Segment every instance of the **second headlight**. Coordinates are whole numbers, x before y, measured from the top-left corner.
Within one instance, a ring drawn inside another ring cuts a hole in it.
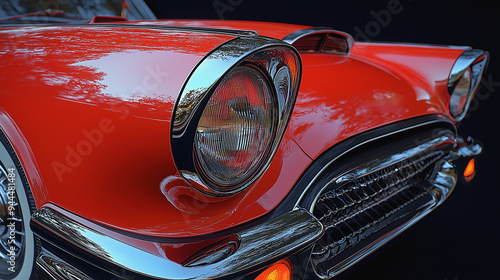
[[[450,73],[448,81],[448,91],[450,95],[449,106],[450,115],[452,116],[455,121],[461,121],[465,116],[479,84],[484,71],[488,62],[489,57],[488,53],[481,50],[471,49],[463,52],[455,63]]]

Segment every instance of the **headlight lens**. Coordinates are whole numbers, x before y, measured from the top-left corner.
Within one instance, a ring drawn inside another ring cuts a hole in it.
[[[273,140],[276,126],[276,120],[273,97],[273,92],[269,85],[267,78],[258,70],[250,66],[240,66],[236,68],[221,81],[210,98],[199,120],[195,134],[194,149],[194,155],[197,168],[206,180],[224,188],[223,191],[230,191],[237,188],[239,184],[248,179],[259,167],[265,154],[268,152]]]
[[[457,117],[463,112],[467,102],[469,95],[471,87],[471,71],[470,67],[466,69],[456,85],[450,98],[450,112],[453,117]]]

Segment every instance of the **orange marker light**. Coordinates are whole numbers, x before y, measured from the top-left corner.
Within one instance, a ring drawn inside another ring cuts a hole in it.
[[[255,280],[290,280],[291,278],[291,266],[289,262],[284,260],[278,262],[273,264],[261,273]]]
[[[467,182],[471,181],[474,177],[476,172],[475,164],[475,160],[473,159],[471,159],[467,165],[465,169],[463,174],[466,182]]]

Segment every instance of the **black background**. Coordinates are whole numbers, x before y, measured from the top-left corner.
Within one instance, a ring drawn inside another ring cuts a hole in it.
[[[441,1],[415,0],[351,1],[271,1],[255,0],[163,1],[153,1],[161,18],[235,19],[294,23],[315,26],[328,26],[356,35],[358,29],[365,30],[364,40],[428,43],[451,45],[466,45],[489,51],[491,55],[490,64],[471,108],[471,112],[459,126],[460,135],[477,137],[486,149],[477,159],[477,176],[471,183],[460,182],[452,195],[442,206],[377,252],[341,275],[347,279],[435,279],[446,280],[481,279],[500,279],[497,270],[500,249],[498,207],[500,196],[500,184],[497,177],[500,172],[497,160],[500,155],[500,136],[498,119],[500,95],[500,41],[498,20],[500,16],[497,1]],[[393,14],[382,23],[377,22],[375,14],[387,14],[389,3],[397,4],[399,13]]]

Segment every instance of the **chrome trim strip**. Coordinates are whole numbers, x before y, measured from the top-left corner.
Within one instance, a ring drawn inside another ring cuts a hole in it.
[[[308,184],[304,189],[302,193],[296,202],[295,207],[298,207],[301,201],[305,195],[309,190],[311,186],[324,171],[331,166],[330,165],[350,152],[362,146],[374,141],[390,136],[403,132],[424,126],[437,123],[442,123],[444,120],[430,120],[400,129],[391,132],[383,135],[378,136],[362,142],[346,150],[334,158],[325,165],[314,177]]]
[[[92,278],[87,275],[58,257],[47,251],[42,251],[36,260],[36,265],[42,269],[50,277],[55,280],[63,279],[74,280],[76,279],[81,280],[92,280]]]
[[[469,46],[452,45],[440,44],[426,43],[404,42],[398,42],[378,41],[372,41],[368,42],[357,42],[360,44],[376,44],[380,45],[382,44],[390,46],[391,45],[396,45],[412,47],[433,48],[442,48],[455,49],[467,51],[473,49]]]
[[[178,26],[164,25],[156,24],[157,21],[142,21],[133,24],[129,23],[120,24],[112,23],[69,23],[59,24],[55,23],[37,24],[36,25],[30,24],[2,24],[2,26],[15,27],[30,27],[34,26],[39,27],[74,27],[91,28],[95,27],[112,28],[130,28],[151,29],[155,30],[176,31],[210,33],[223,35],[236,36],[254,37],[258,35],[258,32],[254,31],[245,30],[227,29],[223,29],[203,27],[183,26]]]
[[[82,250],[93,255],[96,259],[87,259],[87,261],[96,265],[103,261],[121,268],[133,276],[138,274],[159,279],[211,279],[233,275],[251,268],[258,269],[260,265],[264,265],[271,261],[280,259],[295,251],[311,244],[323,235],[323,226],[314,216],[304,209],[297,209],[274,219],[239,233],[240,245],[236,252],[221,261],[208,265],[193,267],[186,267],[160,256],[149,253],[100,233],[98,224],[95,228],[90,228],[51,208],[42,208],[32,216],[32,222],[41,227],[41,231],[36,233],[39,237],[48,241],[45,234],[55,237],[63,244],[73,246],[77,249]]]
[[[431,181],[432,187],[431,194],[435,200],[426,205],[413,216],[408,222],[393,230],[371,243],[358,253],[350,256],[329,270],[328,275],[316,275],[322,279],[329,279],[342,272],[380,247],[392,239],[417,222],[436,208],[446,199],[453,190],[458,180],[458,176],[452,164],[445,160],[441,160],[436,166],[434,173],[435,175],[435,179]]]
[[[472,50],[467,50],[462,53],[455,63],[450,73],[448,81],[448,92],[451,96],[460,79],[468,67],[471,67],[471,83],[466,103],[464,108],[462,112],[457,116],[452,115],[450,109],[450,113],[454,118],[455,121],[461,121],[465,116],[479,84],[481,80],[484,71],[486,67],[489,60],[489,53],[481,50],[475,49],[470,49]]]
[[[290,44],[292,44],[298,40],[302,38],[313,34],[328,33],[332,33],[340,35],[345,37],[348,45],[348,49],[347,54],[349,54],[355,42],[353,37],[349,34],[348,33],[336,30],[329,27],[317,27],[315,28],[298,30],[289,34],[285,36],[282,40]]]

